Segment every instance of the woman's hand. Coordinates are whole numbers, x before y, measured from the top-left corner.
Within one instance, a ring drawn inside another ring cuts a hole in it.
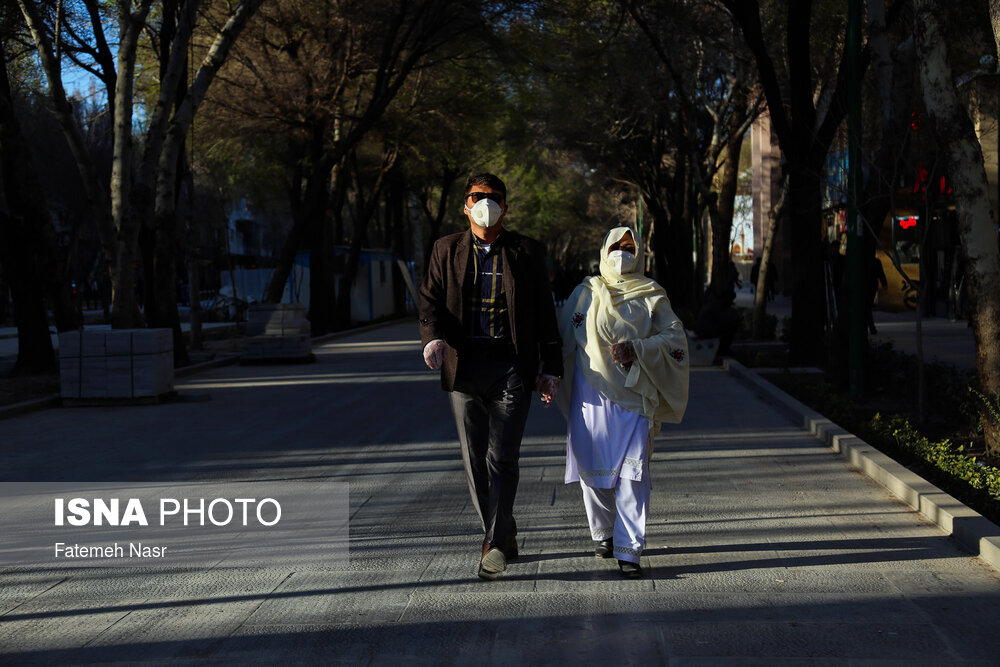
[[[549,405],[558,391],[560,384],[560,378],[546,374],[541,374],[536,381],[536,389],[542,396],[542,401],[545,405]]]
[[[610,349],[612,359],[617,363],[623,366],[629,364],[635,360],[635,349],[630,341],[626,341],[613,344]]]

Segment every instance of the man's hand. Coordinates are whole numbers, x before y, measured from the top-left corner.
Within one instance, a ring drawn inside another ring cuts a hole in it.
[[[440,339],[434,339],[427,344],[423,350],[423,357],[426,364],[430,369],[435,370],[440,369],[443,361],[443,357],[446,345],[444,341]]]
[[[545,374],[541,374],[536,381],[536,389],[542,396],[542,402],[547,405],[551,403],[552,400],[558,391],[560,384],[560,378],[552,375]]]
[[[621,365],[626,365],[635,360],[635,350],[631,342],[627,341],[613,344],[610,351],[612,359],[617,363]]]

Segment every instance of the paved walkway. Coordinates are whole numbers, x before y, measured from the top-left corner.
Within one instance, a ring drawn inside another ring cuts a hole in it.
[[[891,342],[894,348],[914,355],[918,353],[918,339],[922,340],[925,360],[954,365],[972,371],[977,369],[974,335],[966,320],[952,321],[944,317],[924,318],[921,323],[921,330],[919,338],[914,313],[900,313],[896,314],[875,312],[875,320],[879,332],[871,337],[882,342]]]
[[[895,349],[911,354],[917,355],[918,339],[922,339],[922,343],[926,360],[944,363],[971,370],[976,370],[976,360],[974,335],[966,320],[952,321],[945,317],[922,318],[920,335],[918,337],[916,315],[913,311],[897,313],[875,310],[873,316],[878,332],[870,337],[873,341],[891,343]],[[791,316],[791,297],[779,294],[768,306],[768,312],[778,318],[779,323]],[[737,307],[753,307],[754,297],[745,283],[744,288],[738,291],[735,303]]]
[[[280,567],[128,570],[9,567],[0,569],[0,664],[144,662],[418,664],[670,664],[685,665],[998,664],[1000,637],[991,624],[1000,605],[1000,576],[857,472],[719,367],[693,370],[689,413],[682,424],[663,428],[652,461],[654,487],[643,581],[622,581],[613,562],[594,560],[578,487],[562,484],[564,422],[555,408],[533,407],[524,443],[517,510],[522,558],[494,583],[475,578],[480,535],[467,492],[450,413],[434,374],[423,368],[413,324],[378,329],[322,345],[312,366],[227,366],[182,380],[179,402],[153,407],[52,409],[0,421],[3,481],[340,480],[350,482],[350,563],[310,571]]]

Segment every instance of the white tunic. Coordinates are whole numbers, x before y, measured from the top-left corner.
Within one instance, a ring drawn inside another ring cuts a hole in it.
[[[620,477],[635,481],[642,481],[646,466],[646,446],[651,434],[647,417],[624,409],[596,391],[584,378],[582,373],[574,373],[568,420],[567,453],[565,475],[565,483],[580,481],[593,488],[615,488]]]

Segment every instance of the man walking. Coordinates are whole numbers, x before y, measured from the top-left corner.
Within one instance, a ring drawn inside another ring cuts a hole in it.
[[[465,187],[464,210],[471,229],[436,240],[421,289],[420,327],[424,359],[429,368],[441,371],[441,386],[450,396],[472,499],[483,525],[484,536],[478,574],[482,579],[495,579],[518,554],[517,531],[513,510],[519,475],[519,451],[533,389],[540,391],[546,403],[557,390],[562,370],[561,346],[552,295],[549,287],[544,248],[538,242],[501,227],[507,211],[505,184],[495,175],[486,173],[472,176]]]

